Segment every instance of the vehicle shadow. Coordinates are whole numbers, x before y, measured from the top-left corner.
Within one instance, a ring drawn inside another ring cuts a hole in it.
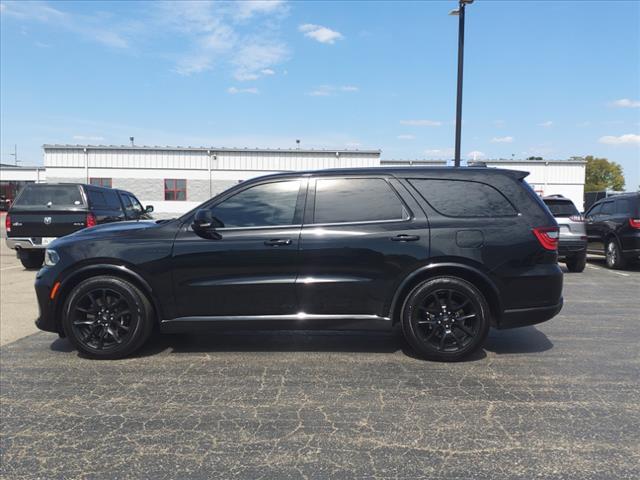
[[[593,255],[588,255],[587,260],[588,264],[591,264],[607,269],[605,257],[603,255],[602,257]],[[626,272],[624,271],[640,272],[640,261],[633,262],[629,261],[626,266],[624,270],[613,270],[615,271],[619,271]]]
[[[172,354],[224,352],[331,352],[378,353],[389,354],[400,352],[411,358],[422,360],[420,356],[409,346],[399,330],[389,332],[371,331],[307,331],[303,330],[287,331],[264,331],[228,330],[227,331],[187,334],[154,334],[140,351],[132,356],[138,358],[154,356],[164,352]],[[541,352],[553,348],[553,344],[544,333],[534,327],[525,327],[511,330],[491,330],[484,348],[460,361],[473,362],[485,358],[487,351],[497,354],[517,354]],[[68,353],[76,351],[67,339],[58,338],[49,345],[52,351]]]

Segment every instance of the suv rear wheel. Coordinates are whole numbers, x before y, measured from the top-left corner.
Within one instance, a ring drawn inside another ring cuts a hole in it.
[[[585,269],[586,265],[586,252],[585,254],[581,254],[570,257],[567,258],[565,262],[568,270],[571,272],[575,272],[577,273],[581,272]]]
[[[19,258],[23,266],[27,269],[39,269],[42,265],[44,261],[44,250],[39,250],[30,250],[18,252]]]
[[[414,288],[406,299],[402,309],[402,330],[409,344],[422,356],[429,359],[445,361],[454,361],[459,360],[477,350],[483,345],[489,330],[490,322],[490,310],[482,293],[471,283],[456,277],[443,276],[424,281]]]
[[[623,256],[622,256],[620,248],[616,239],[611,237],[606,243],[605,247],[605,251],[606,263],[607,267],[613,269],[620,269],[624,268],[626,262]]]
[[[106,276],[98,276],[83,281],[74,288],[66,300],[63,312],[62,326],[65,334],[76,348],[88,357],[99,359],[117,359],[129,355],[141,347],[150,335],[153,327],[153,309],[147,297],[134,285],[118,277]]]

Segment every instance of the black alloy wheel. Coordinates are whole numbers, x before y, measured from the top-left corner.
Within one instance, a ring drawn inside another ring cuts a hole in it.
[[[618,243],[615,238],[611,238],[606,242],[605,249],[606,264],[608,268],[613,269],[622,269],[625,265],[625,261],[621,254],[620,249]]]
[[[79,351],[92,358],[114,359],[123,357],[138,349],[146,340],[150,334],[153,326],[151,304],[145,295],[136,287],[130,283],[117,277],[99,276],[84,281],[74,288],[66,301],[63,320],[63,327],[66,335]]]
[[[405,303],[403,318],[403,329],[409,342],[418,352],[428,358],[443,360],[458,360],[471,353],[483,344],[489,329],[488,307],[482,294],[469,282],[455,277],[440,277],[425,282],[414,289]]]

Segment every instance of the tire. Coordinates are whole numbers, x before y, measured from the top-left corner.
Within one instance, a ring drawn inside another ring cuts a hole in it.
[[[41,268],[44,261],[44,250],[37,250],[33,251],[24,251],[19,253],[19,257],[22,264],[26,269],[37,269]]]
[[[471,282],[455,277],[443,276],[430,279],[417,285],[406,298],[401,311],[401,325],[406,340],[418,354],[427,359],[443,361],[458,361],[468,356],[483,346],[490,328],[490,309],[482,293]]]
[[[153,329],[153,308],[148,298],[136,286],[121,278],[110,276],[96,276],[83,281],[72,290],[65,302],[63,310],[62,326],[65,335],[78,350],[87,357],[97,359],[116,359],[126,357],[140,348],[147,340]]]
[[[571,272],[578,273],[584,271],[586,264],[586,253],[581,254],[567,258],[565,262],[568,270]]]
[[[615,238],[609,238],[605,244],[605,248],[606,266],[611,269],[622,269],[626,266],[626,262],[622,254],[621,250],[617,241]]]

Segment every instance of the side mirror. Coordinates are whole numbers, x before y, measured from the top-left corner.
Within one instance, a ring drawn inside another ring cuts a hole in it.
[[[145,213],[152,213],[154,212],[154,208],[153,205],[147,205],[145,208]]]
[[[220,234],[215,231],[215,229],[224,226],[222,222],[213,216],[211,210],[207,209],[198,209],[196,212],[191,226],[194,232],[203,238],[212,239],[218,239],[222,238]]]

